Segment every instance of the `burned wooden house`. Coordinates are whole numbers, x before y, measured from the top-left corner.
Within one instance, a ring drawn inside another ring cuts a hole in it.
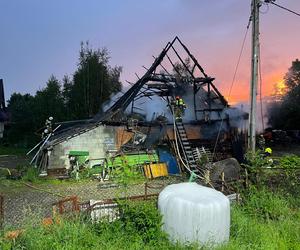
[[[70,169],[70,156],[78,154],[88,157],[90,166],[102,164],[108,156],[118,152],[128,153],[133,152],[152,152],[160,145],[168,145],[180,165],[184,165],[187,170],[197,173],[201,173],[201,167],[197,162],[203,150],[212,158],[222,157],[225,153],[230,153],[230,133],[240,127],[247,118],[245,114],[237,110],[230,108],[227,101],[214,84],[215,79],[207,74],[196,59],[177,36],[172,41],[167,43],[159,55],[154,58],[154,62],[138,80],[122,95],[106,110],[96,115],[93,119],[86,123],[55,131],[42,143],[33,160],[39,169],[50,171],[63,168]],[[185,102],[187,106],[181,120],[175,120],[173,105],[175,96],[180,96]]]

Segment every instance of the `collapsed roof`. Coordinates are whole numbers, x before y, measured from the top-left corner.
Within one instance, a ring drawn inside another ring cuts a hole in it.
[[[205,119],[205,112],[221,112],[226,107],[228,107],[228,103],[213,83],[214,78],[207,75],[196,59],[177,36],[167,44],[151,66],[141,78],[123,95],[103,114],[99,114],[95,116],[95,121],[99,122],[112,121],[118,121],[123,119],[126,110],[131,103],[131,113],[136,108],[133,103],[142,98],[148,98],[151,100],[151,96],[159,96],[169,102],[170,98],[175,95],[179,95],[192,94],[193,103],[192,107],[194,114],[194,120],[198,120]],[[185,57],[178,52],[185,53]],[[194,65],[188,65],[190,61]],[[178,50],[175,45],[179,46]],[[183,69],[184,73],[179,70]],[[172,57],[171,53],[174,52]]]
[[[49,140],[50,144],[54,145],[90,130],[102,124],[126,123],[129,115],[134,113],[138,110],[142,110],[138,101],[146,98],[149,102],[158,97],[170,104],[171,99],[176,95],[182,95],[188,105],[190,119],[196,121],[219,120],[224,119],[225,114],[224,109],[229,106],[228,103],[213,83],[214,78],[207,75],[196,59],[177,36],[170,42],[168,42],[161,52],[155,59],[152,65],[147,69],[146,73],[135,82],[115,103],[104,112],[99,112],[95,117],[84,124],[73,126],[67,129],[60,131]]]

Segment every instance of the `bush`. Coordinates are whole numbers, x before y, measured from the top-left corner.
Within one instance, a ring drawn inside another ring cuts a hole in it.
[[[268,158],[266,158],[261,150],[258,150],[254,153],[250,151],[245,154],[246,162],[246,164],[240,164],[247,170],[250,182],[255,185],[263,185],[265,181],[266,180],[262,178],[265,176],[261,173],[263,173],[263,169],[272,165]]]
[[[38,170],[36,168],[32,167],[28,167],[27,171],[25,173],[22,178],[25,181],[33,182],[37,182],[39,178],[38,174]]]
[[[125,231],[140,235],[144,242],[148,242],[157,240],[159,238],[166,238],[166,234],[162,232],[161,228],[162,226],[162,218],[159,212],[156,207],[153,203],[145,202],[121,202],[120,205],[121,217],[121,221],[123,224]]]
[[[128,185],[137,183],[145,180],[145,179],[140,170],[140,166],[134,166],[124,165],[120,167],[118,167],[112,171],[113,179],[119,184],[125,187],[129,186]]]
[[[300,169],[300,157],[295,155],[286,155],[288,156],[284,156],[280,158],[280,167],[281,167],[285,169]]]

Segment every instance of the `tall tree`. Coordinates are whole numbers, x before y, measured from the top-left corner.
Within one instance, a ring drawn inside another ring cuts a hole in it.
[[[43,125],[44,121],[50,116],[54,117],[56,121],[59,121],[66,120],[65,113],[65,108],[63,96],[60,83],[56,77],[52,75],[47,82],[46,86],[44,89],[37,91],[34,99],[35,103],[35,114],[37,118],[37,124]]]
[[[81,49],[79,55],[79,61],[78,68],[73,76],[73,85],[69,94],[68,106],[73,110],[73,116],[78,119],[91,117],[97,113],[101,109],[101,105],[106,101],[109,100],[111,95],[121,90],[120,75],[122,68],[120,67],[113,67],[109,66],[109,54],[107,49],[102,49],[94,50],[90,47],[88,42],[84,44],[81,44]]]
[[[292,66],[289,69],[284,78],[285,82],[285,84],[291,92],[291,90],[292,90],[300,84],[300,62],[297,58],[296,60],[292,62]]]
[[[64,76],[61,83],[56,77],[52,75],[47,82],[45,88],[38,90],[34,96],[27,94],[24,95],[16,93],[13,94],[8,102],[8,107],[12,117],[12,122],[11,127],[8,131],[8,140],[13,144],[20,143],[25,146],[30,146],[36,141],[37,137],[34,137],[34,132],[38,129],[44,126],[44,122],[49,116],[53,116],[56,121],[64,121],[72,119],[83,119],[91,117],[100,110],[103,103],[110,99],[111,95],[121,90],[120,75],[123,68],[116,66],[112,68],[109,64],[109,54],[107,49],[103,49],[93,50],[88,43],[81,44],[78,66],[71,80],[68,76]]]
[[[70,104],[72,97],[72,92],[73,84],[69,76],[65,75],[62,80],[63,87],[62,88],[62,94],[64,105],[65,115],[65,119],[63,120],[69,120],[74,118],[73,112],[69,104]]]
[[[8,131],[8,142],[11,144],[17,144],[20,146],[27,147],[33,144],[37,140],[33,136],[34,132],[37,128],[35,121],[34,104],[34,97],[29,94],[23,95],[19,93],[13,93],[8,101],[8,109],[11,116],[11,123],[10,127]]]
[[[269,109],[269,123],[272,127],[276,128],[285,129],[300,129],[300,62],[297,58],[292,64],[284,78],[287,89],[286,93],[283,95],[282,100],[278,102],[278,100],[271,105]]]

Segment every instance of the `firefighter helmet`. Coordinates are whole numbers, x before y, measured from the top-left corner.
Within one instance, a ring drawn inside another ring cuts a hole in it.
[[[272,153],[272,149],[268,147],[265,149],[265,153],[273,154]]]

